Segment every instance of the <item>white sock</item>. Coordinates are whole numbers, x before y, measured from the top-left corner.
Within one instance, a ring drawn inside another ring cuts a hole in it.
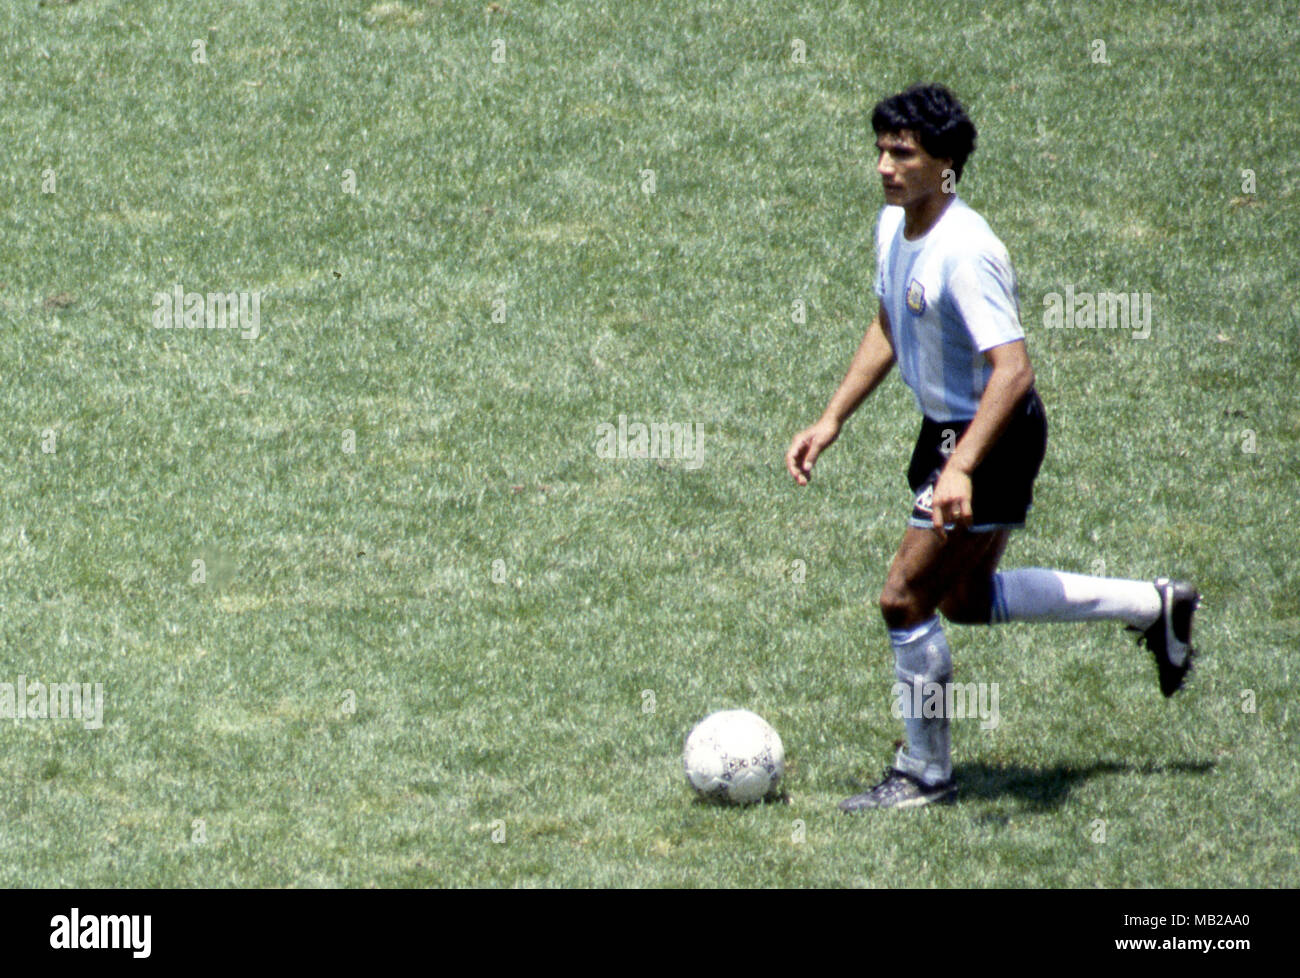
[[[913,775],[926,784],[933,785],[948,781],[952,775],[950,720],[941,707],[934,716],[928,716],[923,708],[918,716],[916,707],[930,697],[935,688],[941,690],[952,681],[952,658],[939,618],[937,614],[929,620],[911,628],[891,629],[889,633],[895,656],[895,715],[903,719],[907,746],[898,750],[894,766]]]
[[[1156,621],[1162,610],[1160,594],[1151,582],[1089,576],[1038,568],[1027,568],[994,574],[991,624],[1012,621],[1042,621],[1065,622],[1096,620],[1118,620],[1144,630]]]

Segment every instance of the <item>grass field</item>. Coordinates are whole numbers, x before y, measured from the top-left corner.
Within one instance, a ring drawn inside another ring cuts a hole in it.
[[[1300,27],[1278,4],[1139,3],[683,4],[259,2],[81,2],[0,5],[0,422],[0,682],[103,683],[102,728],[72,718],[0,720],[0,886],[1300,886],[1300,705],[1292,718],[1300,632],[1300,561],[1296,554],[1300,344],[1294,252],[1300,237]],[[1202,587],[1201,665],[1184,693],[1163,701],[1150,657],[1118,625],[949,627],[959,681],[999,684],[1001,724],[954,723],[959,805],[849,819],[834,804],[885,768],[902,725],[891,715],[892,656],[875,600],[910,506],[903,471],[919,419],[896,376],[865,405],[801,491],[783,471],[789,437],[821,413],[873,312],[874,224],[881,200],[868,115],[875,100],[920,79],[942,81],[964,98],[981,134],[959,189],[1008,245],[1020,279],[1022,316],[1052,431],[1033,514],[1003,563],[1130,576],[1183,575]],[[681,740],[697,719],[724,706],[757,710],[781,731],[790,761],[787,803],[730,811],[693,802],[680,773]],[[1045,329],[1043,296],[1066,290],[1152,293],[1152,332]],[[154,328],[155,294],[261,292],[259,332]],[[597,431],[619,419],[700,426],[697,461],[602,458]]]

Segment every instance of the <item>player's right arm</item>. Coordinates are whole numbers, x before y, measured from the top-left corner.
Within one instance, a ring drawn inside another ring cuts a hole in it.
[[[800,486],[807,485],[813,467],[820,453],[836,440],[843,425],[863,401],[882,381],[894,364],[895,356],[887,315],[882,304],[866,332],[844,378],[817,422],[795,436],[786,457],[787,470]]]

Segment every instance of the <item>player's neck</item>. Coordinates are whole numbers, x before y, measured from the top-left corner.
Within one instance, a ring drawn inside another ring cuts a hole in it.
[[[955,194],[948,194],[939,190],[913,204],[905,207],[904,238],[908,240],[916,240],[929,232],[955,198]]]

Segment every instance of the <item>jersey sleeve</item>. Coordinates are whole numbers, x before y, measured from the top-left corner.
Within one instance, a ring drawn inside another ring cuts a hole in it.
[[[978,254],[961,256],[954,261],[948,280],[948,292],[954,310],[969,332],[976,347],[981,352],[1000,345],[1022,339],[1025,335],[1019,319],[1018,292],[1014,273],[1007,256],[988,251]]]
[[[888,246],[893,237],[897,224],[897,220],[891,220],[890,208],[884,206],[879,213],[876,228],[876,270],[874,290],[876,296],[882,303],[885,299],[886,277],[888,258],[887,252]]]

